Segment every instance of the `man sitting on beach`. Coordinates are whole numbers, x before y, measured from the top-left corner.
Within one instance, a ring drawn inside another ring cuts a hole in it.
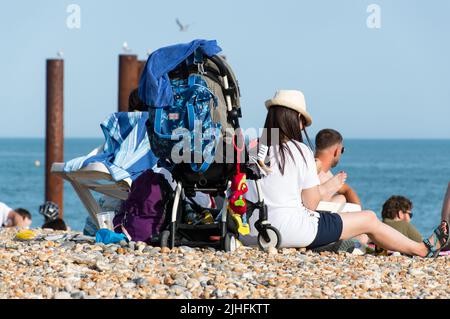
[[[392,196],[385,202],[383,206],[382,213],[383,222],[388,225],[395,229],[410,239],[420,243],[423,239],[420,233],[411,223],[411,219],[413,215],[411,211],[413,206],[411,201],[407,198],[402,196]]]
[[[329,202],[349,203],[353,203],[361,206],[361,201],[356,193],[346,182],[347,175],[345,172],[341,172],[334,176],[330,170],[338,165],[341,155],[344,153],[343,138],[341,134],[335,130],[331,129],[323,129],[317,135],[315,141],[315,155],[319,178],[321,184],[319,188],[321,196],[321,200]]]
[[[31,225],[32,219],[31,214],[27,210],[20,208],[14,210],[5,204],[0,201],[0,228],[5,227],[14,227],[27,228]]]

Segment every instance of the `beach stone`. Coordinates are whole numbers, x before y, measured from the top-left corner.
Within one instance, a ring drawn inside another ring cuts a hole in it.
[[[129,281],[125,283],[121,286],[125,289],[132,289],[136,288],[136,283],[132,281]]]
[[[195,251],[195,249],[187,246],[180,246],[179,249],[181,253],[189,253]]]
[[[119,243],[120,246],[123,247],[127,247],[128,245],[127,241],[125,240],[121,240]]]
[[[177,277],[174,281],[174,284],[179,286],[186,287],[187,283],[187,280],[181,277]]]
[[[146,278],[139,277],[139,278],[134,279],[134,283],[138,286],[142,286],[140,287],[146,286],[150,283],[149,282]]]
[[[268,250],[268,254],[271,255],[278,255],[278,250],[276,248],[272,247],[271,246]]]
[[[136,246],[136,242],[132,241],[131,240],[128,244],[129,249],[133,251],[135,250]]]
[[[58,292],[54,295],[54,299],[71,299],[71,295],[67,292]]]
[[[139,252],[143,252],[147,245],[145,243],[141,242],[137,242],[136,249]]]
[[[145,249],[149,249],[149,254],[151,255],[155,255],[160,253],[161,252],[161,248],[159,247],[151,247],[153,248],[148,247]]]
[[[218,298],[223,298],[224,294],[224,292],[223,291],[219,289],[215,289],[212,294]]]
[[[317,298],[321,298],[322,296],[322,290],[318,288],[314,289],[312,291],[312,297]]]
[[[112,267],[109,263],[99,260],[97,261],[96,262],[96,268],[100,271],[104,272],[109,271],[113,268]]]
[[[82,291],[76,291],[78,292],[74,292],[70,294],[70,297],[74,299],[84,299],[85,295],[86,294]]]
[[[170,251],[170,248],[166,247],[164,247],[160,249],[161,254],[166,254],[170,253],[171,249]]]
[[[64,248],[69,250],[74,248],[76,244],[74,242],[70,241],[66,241],[62,243],[60,247],[60,248]]]
[[[412,268],[411,267],[408,271],[409,274],[415,277],[418,277],[423,276],[426,274],[421,270]]]
[[[185,291],[185,287],[180,286],[176,285],[174,285],[170,287],[170,290],[174,293],[179,296],[183,294]]]
[[[195,290],[196,288],[200,287],[200,282],[198,280],[194,279],[191,279],[187,280],[186,284],[186,288],[187,288],[191,291]]]
[[[96,261],[92,256],[86,255],[77,254],[72,256],[74,263],[90,266],[95,266],[96,262]]]

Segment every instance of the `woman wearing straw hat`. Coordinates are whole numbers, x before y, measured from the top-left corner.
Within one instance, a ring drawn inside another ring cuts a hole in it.
[[[313,153],[310,148],[303,143],[302,131],[309,142],[305,129],[312,124],[312,119],[307,110],[304,96],[300,91],[292,90],[281,90],[276,93],[274,97],[266,102],[268,112],[264,128],[263,136],[267,138],[267,145],[271,145],[269,149],[269,155],[271,174],[261,180],[261,187],[268,210],[269,222],[280,231],[282,238],[281,247],[307,247],[312,249],[335,242],[352,238],[365,233],[378,245],[386,249],[400,252],[405,254],[426,257],[432,257],[437,256],[442,248],[448,245],[448,223],[444,220],[430,238],[422,243],[414,242],[379,220],[374,212],[370,211],[334,214],[328,213],[319,213],[315,211],[320,201],[319,182]],[[249,188],[249,199],[256,193],[253,186]],[[254,213],[249,223],[253,224],[257,218]],[[256,236],[253,226],[251,236]]]

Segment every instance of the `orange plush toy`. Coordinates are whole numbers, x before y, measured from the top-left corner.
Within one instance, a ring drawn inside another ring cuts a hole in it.
[[[238,225],[238,232],[242,235],[248,235],[250,232],[249,224],[247,222],[247,218],[246,214],[247,210],[247,204],[244,196],[248,191],[248,187],[246,181],[246,174],[240,172],[240,160],[241,154],[245,146],[241,133],[240,131],[239,134],[242,140],[242,145],[240,149],[236,143],[237,135],[234,137],[233,142],[235,149],[237,153],[237,163],[236,174],[233,178],[231,186],[231,195],[229,201],[228,208],[233,218]]]
[[[244,236],[250,234],[250,230],[246,215],[247,209],[247,204],[244,195],[248,192],[248,187],[246,183],[246,174],[238,173],[234,176],[231,187],[231,194],[228,207],[234,220],[237,224],[239,233]]]
[[[232,181],[231,188],[231,192],[230,202],[229,206],[233,213],[238,214],[242,216],[246,214],[247,209],[247,205],[246,201],[244,197],[245,193],[247,193],[248,189],[246,182],[246,174],[241,173],[237,173],[234,177]]]

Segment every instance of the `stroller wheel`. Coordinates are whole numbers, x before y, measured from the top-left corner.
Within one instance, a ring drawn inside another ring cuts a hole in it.
[[[166,230],[165,230],[161,232],[160,237],[160,244],[161,248],[168,247],[169,247],[169,245],[170,231]]]
[[[280,247],[281,241],[281,235],[277,229],[272,226],[268,226],[261,231],[258,236],[258,244],[260,248],[264,251],[266,251],[270,248],[272,247],[277,249]],[[261,232],[263,232],[266,231],[269,241],[266,241],[266,240]]]
[[[223,250],[227,252],[234,252],[237,248],[237,241],[235,235],[231,233],[226,233],[226,234],[223,240]]]

